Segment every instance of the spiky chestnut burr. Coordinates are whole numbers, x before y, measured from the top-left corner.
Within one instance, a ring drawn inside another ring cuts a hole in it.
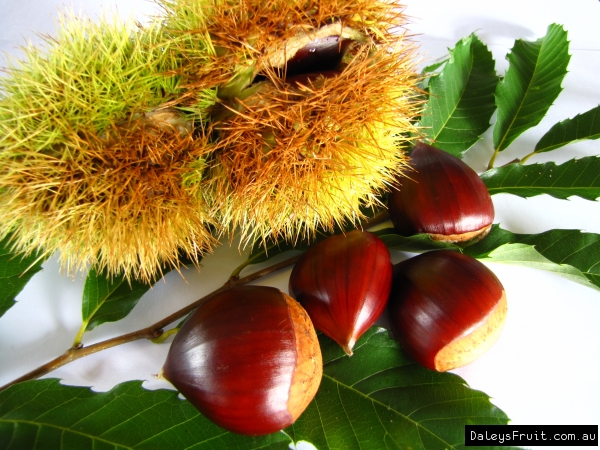
[[[113,274],[120,273],[145,280],[153,279],[163,266],[176,265],[180,251],[194,260],[214,242],[208,227],[211,221],[200,184],[208,147],[206,135],[193,130],[201,119],[198,111],[192,114],[168,105],[182,97],[181,80],[173,71],[179,63],[175,53],[170,51],[169,40],[157,24],[135,30],[117,20],[103,19],[96,23],[65,14],[60,23],[57,35],[46,40],[44,49],[29,47],[24,61],[13,61],[0,81],[0,237],[12,233],[14,248],[28,253],[40,248],[46,255],[59,251],[65,267],[76,269],[92,264]]]
[[[331,229],[334,225],[361,217],[361,206],[377,204],[376,196],[388,187],[403,168],[404,158],[399,148],[399,136],[416,132],[410,120],[416,113],[414,46],[400,31],[406,20],[400,6],[388,1],[349,1],[250,0],[242,2],[169,2],[169,23],[177,24],[181,15],[194,17],[200,34],[209,36],[215,50],[209,64],[190,61],[186,73],[195,73],[197,86],[209,86],[218,82],[217,99],[211,120],[215,148],[207,176],[223,228],[240,228],[245,240],[264,239],[269,236],[293,238],[303,234],[311,235],[319,225]],[[318,53],[327,46],[325,63],[309,56]]]
[[[0,145],[4,170],[0,175],[0,213],[6,212],[0,235],[13,234],[15,250],[52,252],[59,250],[66,266],[80,268],[90,263],[117,273],[148,280],[155,277],[164,263],[174,265],[181,250],[192,258],[214,244],[208,226],[227,231],[239,226],[247,241],[272,235],[290,238],[361,217],[360,207],[378,203],[376,196],[402,170],[403,158],[397,147],[397,136],[415,131],[410,120],[418,108],[413,100],[415,82],[412,44],[396,31],[406,20],[399,6],[384,1],[318,2],[249,0],[244,2],[161,0],[165,15],[148,27],[133,32],[116,20],[98,22],[65,20],[55,38],[48,39],[46,52],[28,49],[26,63],[17,63],[2,82]],[[340,39],[337,68],[325,70],[302,74],[302,52],[309,53],[315,43]],[[286,77],[289,60],[296,77]]]
[[[227,430],[248,435],[262,435],[276,432],[292,424],[311,402],[320,384],[322,375],[322,357],[316,333],[308,315],[298,302],[275,288],[262,286],[241,286],[223,292],[204,303],[188,318],[171,345],[162,373],[194,406],[211,420]]]

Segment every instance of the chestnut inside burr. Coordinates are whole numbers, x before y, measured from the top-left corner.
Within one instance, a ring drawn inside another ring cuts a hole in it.
[[[335,76],[341,72],[340,66],[344,57],[354,40],[336,35],[317,38],[298,50],[293,57],[288,60],[283,68],[274,68],[275,75],[289,83],[304,83],[320,76],[327,78]],[[253,81],[254,83],[262,81],[267,78],[264,73],[260,73]]]
[[[283,76],[287,80],[300,75],[315,74],[327,74],[338,69],[346,52],[353,41],[349,39],[338,36],[330,36],[317,39],[297,51],[293,58],[288,61]]]

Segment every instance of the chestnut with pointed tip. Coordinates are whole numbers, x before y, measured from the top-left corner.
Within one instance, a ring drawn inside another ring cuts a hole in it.
[[[507,311],[507,303],[504,288],[493,272],[479,261],[467,255],[454,251],[440,250],[425,253],[396,264],[393,270],[393,282],[388,307],[390,326],[395,337],[411,357],[425,367],[439,371],[445,371],[464,366],[476,360],[496,342],[502,330]]]
[[[309,317],[297,301],[275,288],[263,286],[241,286],[224,291],[203,304],[190,316],[176,336],[169,351],[162,375],[175,386],[188,401],[213,422],[230,431],[246,435],[262,435],[276,432],[292,424],[306,408],[316,393],[322,377],[322,358],[316,333]]]
[[[289,291],[305,308],[317,329],[321,331],[342,346],[348,355],[352,355],[352,348],[358,339],[379,317],[384,311],[391,287],[392,273],[392,266],[390,254],[385,244],[375,235],[369,232],[355,230],[344,235],[331,236],[313,246],[298,261],[292,271],[289,282]]]
[[[446,152],[419,141],[410,155],[410,164],[415,170],[407,176],[398,180],[400,187],[391,191],[388,204],[391,218],[395,229],[399,234],[408,235],[419,233],[429,234],[433,240],[456,243],[473,242],[481,239],[489,233],[494,217],[494,207],[486,186],[476,172],[461,160]]]

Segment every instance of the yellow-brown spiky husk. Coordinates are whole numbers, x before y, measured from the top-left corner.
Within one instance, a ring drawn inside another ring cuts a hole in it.
[[[207,11],[206,27],[216,49],[214,59],[227,62],[232,71],[231,80],[219,89],[220,100],[212,127],[216,139],[208,178],[220,220],[224,227],[240,227],[244,241],[282,236],[289,239],[313,234],[318,227],[331,228],[336,225],[361,218],[361,207],[377,204],[376,196],[389,187],[406,162],[399,145],[406,135],[417,134],[411,120],[417,112],[414,46],[401,32],[407,20],[398,4],[376,0],[350,1],[248,0],[236,2],[214,0],[202,3]],[[336,36],[352,39],[354,43],[344,58],[340,71],[333,77],[312,76],[300,83],[285,81],[285,63],[301,48],[317,37]]]
[[[78,20],[72,16],[64,16],[55,38],[47,38],[47,49],[26,48],[26,60],[13,63],[0,85],[0,237],[11,236],[14,250],[31,253],[39,251],[46,256],[59,251],[62,263],[69,273],[94,265],[97,270],[147,281],[155,280],[162,272],[178,266],[180,256],[195,261],[215,243],[210,227],[212,220],[204,202],[201,184],[208,144],[201,127],[196,127],[200,114],[188,114],[170,106],[181,96],[177,77],[167,73],[179,63],[168,50],[168,40],[156,26],[132,30],[120,22]]]
[[[213,241],[202,214],[203,206],[196,182],[185,183],[185,179],[205,153],[205,145],[191,136],[160,127],[149,130],[148,124],[139,119],[130,122],[123,128],[116,127],[112,136],[80,136],[80,158],[64,159],[40,153],[22,153],[28,163],[19,165],[19,172],[2,173],[4,191],[3,196],[10,209],[3,208],[3,223],[19,230],[14,236],[18,248],[25,248],[33,241],[42,249],[59,250],[67,269],[80,270],[85,263],[93,263],[99,271],[105,268],[112,274],[122,274],[147,281],[154,279],[164,268],[177,266],[180,254],[197,261],[197,257],[207,250],[206,243]]]
[[[158,0],[166,14],[148,26],[132,31],[119,22],[67,20],[61,24],[57,38],[47,38],[48,50],[27,49],[27,60],[9,69],[0,86],[0,238],[11,235],[15,251],[53,253],[58,250],[67,268],[79,269],[93,263],[97,269],[149,281],[160,275],[162,267],[176,266],[180,252],[192,259],[214,245],[211,228],[224,232],[240,228],[244,242],[281,236],[291,239],[361,217],[361,207],[377,204],[377,196],[402,172],[405,159],[399,145],[416,132],[411,120],[417,111],[414,45],[401,32],[406,19],[399,5],[383,0],[318,1],[276,0]],[[286,62],[314,39],[337,35],[353,42],[334,76],[313,74],[301,80],[286,79]]]
[[[320,78],[305,86],[277,85],[266,84],[252,98],[247,100],[243,111],[217,127],[222,134],[217,146],[214,183],[223,183],[215,191],[228,193],[218,196],[227,200],[220,209],[226,220],[241,226],[247,237],[284,236],[291,239],[304,232],[310,234],[319,226],[330,228],[346,220],[360,219],[360,206],[376,204],[376,195],[390,185],[403,164],[404,158],[398,147],[398,130],[409,130],[411,126],[403,112],[394,109],[391,77],[395,72],[388,62],[377,63],[368,57],[361,62],[355,61],[339,76],[332,78]]]

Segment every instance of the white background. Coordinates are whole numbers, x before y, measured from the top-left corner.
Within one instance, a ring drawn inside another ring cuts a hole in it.
[[[457,371],[472,387],[486,392],[495,404],[506,412],[515,424],[600,424],[600,351],[600,292],[536,270],[515,266],[488,264],[505,286],[509,303],[509,315],[500,341],[481,359]],[[496,60],[498,73],[502,74],[507,67],[506,54],[517,38],[532,40],[542,37],[550,23],[562,23],[569,32],[571,61],[563,92],[540,125],[524,134],[496,160],[498,166],[531,152],[538,139],[555,123],[597,106],[600,102],[600,2],[593,0],[552,1],[546,0],[506,0],[499,2],[456,0],[409,0],[406,11],[413,19],[409,27],[419,42],[424,63],[430,63],[441,57],[460,39],[474,32],[488,45]],[[71,345],[80,325],[84,275],[65,276],[52,258],[17,297],[18,303],[0,319],[0,386],[62,353]],[[89,344],[147,326],[220,286],[244,257],[235,246],[224,245],[204,260],[201,272],[187,271],[184,279],[171,273],[143,297],[130,316],[120,322],[102,325],[84,336],[84,343]],[[140,341],[109,350],[72,363],[48,375],[61,378],[65,384],[90,386],[99,391],[109,390],[117,383],[132,379],[143,379],[147,388],[170,387],[166,383],[155,379],[166,357],[169,346]],[[537,233],[556,228],[578,229],[600,234],[600,203],[573,198],[567,201],[544,196],[528,199],[496,194],[493,199],[496,209],[496,222],[516,233]],[[65,5],[57,0],[24,1],[0,0],[0,49],[13,53],[27,39],[38,42],[37,33],[52,33],[57,11]],[[552,160],[560,163],[573,158],[600,154],[600,141],[585,141],[532,158],[528,163]],[[491,131],[468,153],[466,161],[479,172],[484,171],[492,151]],[[118,11],[123,17],[133,14],[140,20],[156,9],[150,1],[118,1]],[[94,17],[104,9],[114,10],[116,1],[79,0],[71,3],[76,11],[83,10]],[[288,269],[259,281],[287,291]],[[394,262],[408,255],[393,252]]]

